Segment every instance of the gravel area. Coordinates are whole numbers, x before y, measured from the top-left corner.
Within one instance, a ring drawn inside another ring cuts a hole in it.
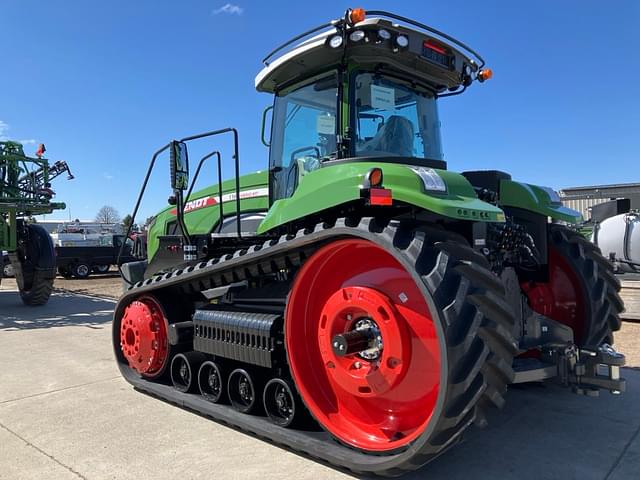
[[[54,282],[54,290],[60,292],[70,292],[112,299],[119,298],[123,290],[121,278],[117,270],[113,269],[108,274],[92,274],[88,279],[66,279],[58,275]],[[0,288],[2,290],[8,290],[17,288],[14,278],[3,278]]]
[[[67,291],[95,296],[115,299],[119,298],[123,290],[122,281],[117,271],[112,271],[106,274],[94,274],[86,279],[66,279],[60,276],[56,277],[54,284],[55,291]]]

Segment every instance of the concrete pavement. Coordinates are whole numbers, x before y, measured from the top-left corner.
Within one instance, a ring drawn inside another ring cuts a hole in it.
[[[55,294],[46,308],[23,307],[17,294],[2,286],[0,299],[0,479],[177,479],[226,479],[255,478],[335,479],[353,477],[137,392],[120,378],[111,352],[110,324],[113,302],[69,294]],[[488,429],[473,429],[463,443],[424,469],[404,478],[454,479],[611,479],[640,479],[640,369],[624,369],[629,391],[620,398],[605,394],[596,399],[579,397],[553,386],[531,386],[511,389],[505,409],[492,415]]]

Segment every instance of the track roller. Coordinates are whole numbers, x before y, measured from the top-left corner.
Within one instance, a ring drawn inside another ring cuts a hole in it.
[[[281,378],[272,378],[266,385],[263,392],[263,405],[266,413],[270,420],[275,424],[284,427],[290,427],[299,423],[304,411],[304,408],[298,395],[293,392],[295,391],[290,382]]]
[[[256,413],[260,405],[259,397],[257,392],[261,391],[261,383],[258,377],[250,374],[247,370],[239,368],[232,371],[228,380],[228,393],[229,399],[233,408],[242,413]]]
[[[205,359],[204,355],[198,352],[177,353],[172,360],[170,369],[172,385],[180,392],[190,392],[196,389],[196,381],[194,378],[194,373],[197,372],[200,366]]]
[[[208,401],[214,403],[220,403],[224,398],[224,392],[223,373],[219,364],[213,361],[205,361],[200,367],[198,374],[198,387],[203,397]]]

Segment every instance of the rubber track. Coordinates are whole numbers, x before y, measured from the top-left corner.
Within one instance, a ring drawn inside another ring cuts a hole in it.
[[[53,288],[55,273],[55,268],[52,270],[35,270],[31,290],[21,290],[20,293],[21,298],[24,304],[30,306],[39,306],[47,303],[51,295]]]
[[[327,463],[359,473],[396,476],[421,467],[458,441],[463,433],[474,421],[484,422],[486,407],[502,406],[507,385],[513,379],[512,360],[517,351],[517,343],[511,334],[515,320],[505,299],[503,286],[490,270],[485,258],[473,250],[457,236],[442,230],[429,228],[409,229],[396,222],[388,223],[370,218],[339,219],[334,225],[319,224],[312,230],[301,230],[295,235],[288,236],[159,277],[140,282],[122,296],[114,313],[114,349],[122,375],[137,388],[279,444]],[[377,243],[395,256],[413,275],[435,312],[440,312],[441,348],[446,352],[442,362],[447,368],[441,380],[441,392],[434,416],[438,418],[419,438],[406,448],[386,455],[367,454],[332,441],[328,433],[288,430],[273,425],[263,418],[239,414],[228,407],[208,403],[197,395],[181,394],[169,386],[140,379],[123,361],[119,347],[118,319],[127,305],[141,293],[151,293],[176,295],[176,291],[189,295],[221,285],[267,274],[286,268],[296,268],[323,243],[346,237],[363,238]]]
[[[613,272],[613,267],[609,261],[602,256],[600,249],[577,232],[560,225],[551,225],[549,231],[549,241],[574,267],[584,284],[587,303],[589,323],[586,327],[582,346],[594,348],[606,343],[613,344],[613,337],[612,332],[619,330],[621,326],[620,314],[624,309],[624,305],[619,293],[621,286],[620,282]]]

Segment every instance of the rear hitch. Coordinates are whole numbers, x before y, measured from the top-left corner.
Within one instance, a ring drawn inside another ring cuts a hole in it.
[[[513,384],[556,378],[562,386],[571,387],[574,393],[593,397],[598,396],[601,389],[608,390],[611,394],[618,395],[626,390],[626,380],[620,377],[620,369],[625,363],[625,356],[617,351],[610,345],[604,344],[596,349],[579,348],[574,344],[568,344],[562,347],[542,348],[540,360],[526,359],[516,363],[516,370]]]
[[[579,349],[574,346],[569,354],[561,356],[558,363],[559,378],[562,384],[571,387],[574,393],[590,396],[598,396],[600,389],[609,390],[610,393],[617,395],[625,391],[627,381],[620,377],[620,367],[625,364],[625,356],[606,343],[595,350],[587,349]]]

